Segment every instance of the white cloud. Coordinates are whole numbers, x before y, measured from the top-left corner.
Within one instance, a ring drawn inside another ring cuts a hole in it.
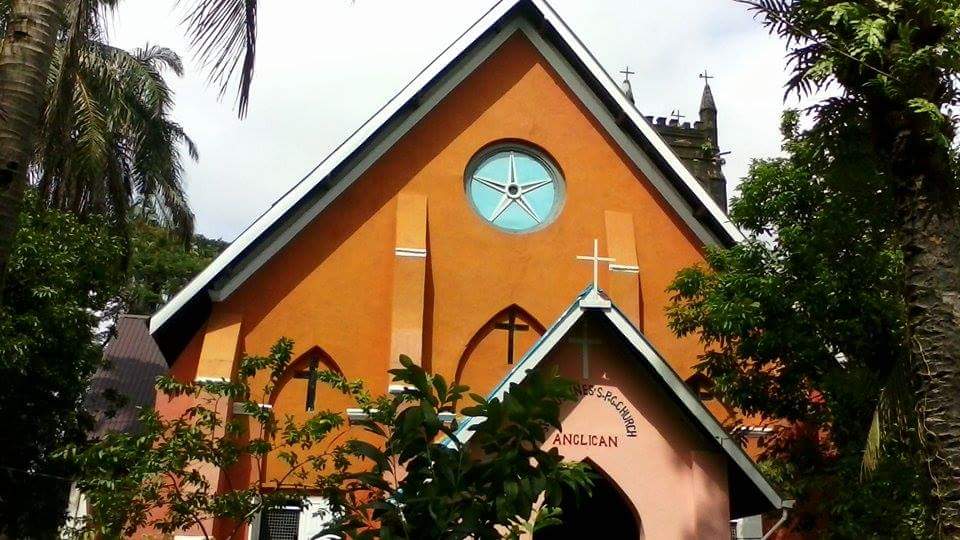
[[[187,59],[188,75],[172,83],[177,93],[175,116],[200,146],[201,161],[187,167],[188,193],[197,216],[199,232],[231,240],[356,128],[493,4],[493,0],[456,1],[428,0],[262,0],[256,75],[249,117],[237,121],[231,93],[221,102],[195,63]],[[778,154],[780,142],[778,130],[784,82],[782,44],[768,35],[737,3],[714,0],[555,0],[551,3],[608,71],[615,73],[628,63],[636,73],[633,84],[638,107],[646,114],[665,116],[677,108],[689,119],[696,119],[702,85],[697,75],[705,68],[717,76],[711,82],[718,105],[721,146],[731,152],[724,172],[734,181],[745,173],[750,159]],[[174,0],[127,0],[112,19],[111,40],[128,49],[148,42],[172,47],[186,56],[187,50]]]

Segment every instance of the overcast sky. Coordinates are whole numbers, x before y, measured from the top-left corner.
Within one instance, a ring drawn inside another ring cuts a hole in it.
[[[126,0],[112,18],[110,40],[116,45],[130,49],[149,43],[172,47],[188,61],[185,78],[170,81],[177,93],[174,115],[200,147],[200,162],[187,164],[187,188],[200,234],[231,240],[382,105],[496,1],[491,0],[261,0],[256,73],[249,115],[243,121],[237,119],[232,94],[220,100],[188,56],[175,0]],[[675,108],[692,121],[697,115],[702,83],[696,76],[705,68],[717,76],[711,83],[718,106],[721,149],[730,152],[725,171],[732,184],[745,173],[751,159],[780,153],[779,118],[783,106],[783,45],[764,31],[741,6],[729,0],[550,0],[555,9],[611,74],[631,66],[637,107],[646,115],[667,116]]]

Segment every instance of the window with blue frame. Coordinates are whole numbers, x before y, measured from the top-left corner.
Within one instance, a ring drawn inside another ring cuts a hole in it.
[[[467,196],[476,212],[488,222],[501,229],[511,232],[524,232],[536,230],[552,222],[559,212],[563,195],[563,186],[558,169],[549,162],[546,157],[534,150],[515,145],[496,147],[485,152],[473,160],[467,172],[466,183]]]

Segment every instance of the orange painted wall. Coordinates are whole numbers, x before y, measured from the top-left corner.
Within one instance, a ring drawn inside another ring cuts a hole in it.
[[[624,155],[528,41],[515,34],[289,244],[216,309],[242,314],[240,353],[265,354],[281,335],[295,340],[297,356],[315,346],[323,349],[349,379],[362,378],[374,393],[387,390],[398,194],[402,191],[428,197],[428,225],[424,321],[424,364],[452,381],[467,344],[495,314],[514,303],[548,327],[586,286],[592,273],[589,265],[574,259],[591,251],[593,239],[599,239],[605,254],[605,211],[632,212],[636,238],[644,333],[683,377],[689,376],[701,348],[695,338],[678,339],[668,330],[664,308],[668,302],[666,288],[678,270],[703,260],[702,245]],[[474,213],[464,192],[464,172],[470,159],[484,147],[506,140],[524,141],[545,151],[565,175],[566,202],[555,222],[531,234],[509,234],[496,229]],[[202,340],[202,329],[173,366],[174,373],[185,380],[194,376]],[[503,363],[502,346],[489,346],[472,355],[471,362]],[[481,394],[490,390],[490,369],[467,369],[465,373],[485,373],[476,380],[463,380]],[[300,404],[306,385],[298,383],[282,401]],[[176,413],[177,405],[158,402],[159,409]],[[610,278],[607,270],[601,270],[601,287]]]
[[[451,376],[467,342],[492,315],[514,302],[545,324],[550,324],[591,279],[589,265],[575,261],[575,256],[589,251],[593,238],[604,239],[604,209],[632,212],[636,226],[645,333],[684,376],[701,348],[694,339],[675,339],[665,324],[666,287],[678,269],[702,260],[701,247],[639,171],[632,167],[524,37],[514,36],[278,255],[225,301],[223,308],[243,314],[242,347],[249,353],[264,353],[281,334],[296,340],[298,353],[316,345],[327,351],[349,377],[363,376],[373,388],[385,388],[389,345],[391,277],[394,266],[395,200],[402,189],[428,196],[429,251],[426,324],[431,328],[426,348],[435,371]],[[532,234],[508,234],[493,228],[473,212],[464,194],[463,175],[468,161],[480,148],[505,139],[525,140],[545,150],[564,171],[567,193],[564,208],[554,223]]]

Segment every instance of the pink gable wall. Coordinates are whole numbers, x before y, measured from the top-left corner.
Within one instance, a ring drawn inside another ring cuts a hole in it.
[[[565,459],[577,461],[589,459],[619,487],[633,506],[646,538],[709,539],[729,539],[729,511],[725,456],[695,431],[695,426],[683,417],[678,405],[651,377],[607,325],[599,320],[590,320],[589,337],[603,341],[598,345],[591,345],[589,353],[589,379],[582,379],[581,346],[569,340],[574,336],[582,336],[582,320],[544,361],[544,369],[558,366],[562,376],[578,382],[582,396],[577,402],[568,406],[562,421],[563,432],[550,434],[546,447],[556,446]]]

